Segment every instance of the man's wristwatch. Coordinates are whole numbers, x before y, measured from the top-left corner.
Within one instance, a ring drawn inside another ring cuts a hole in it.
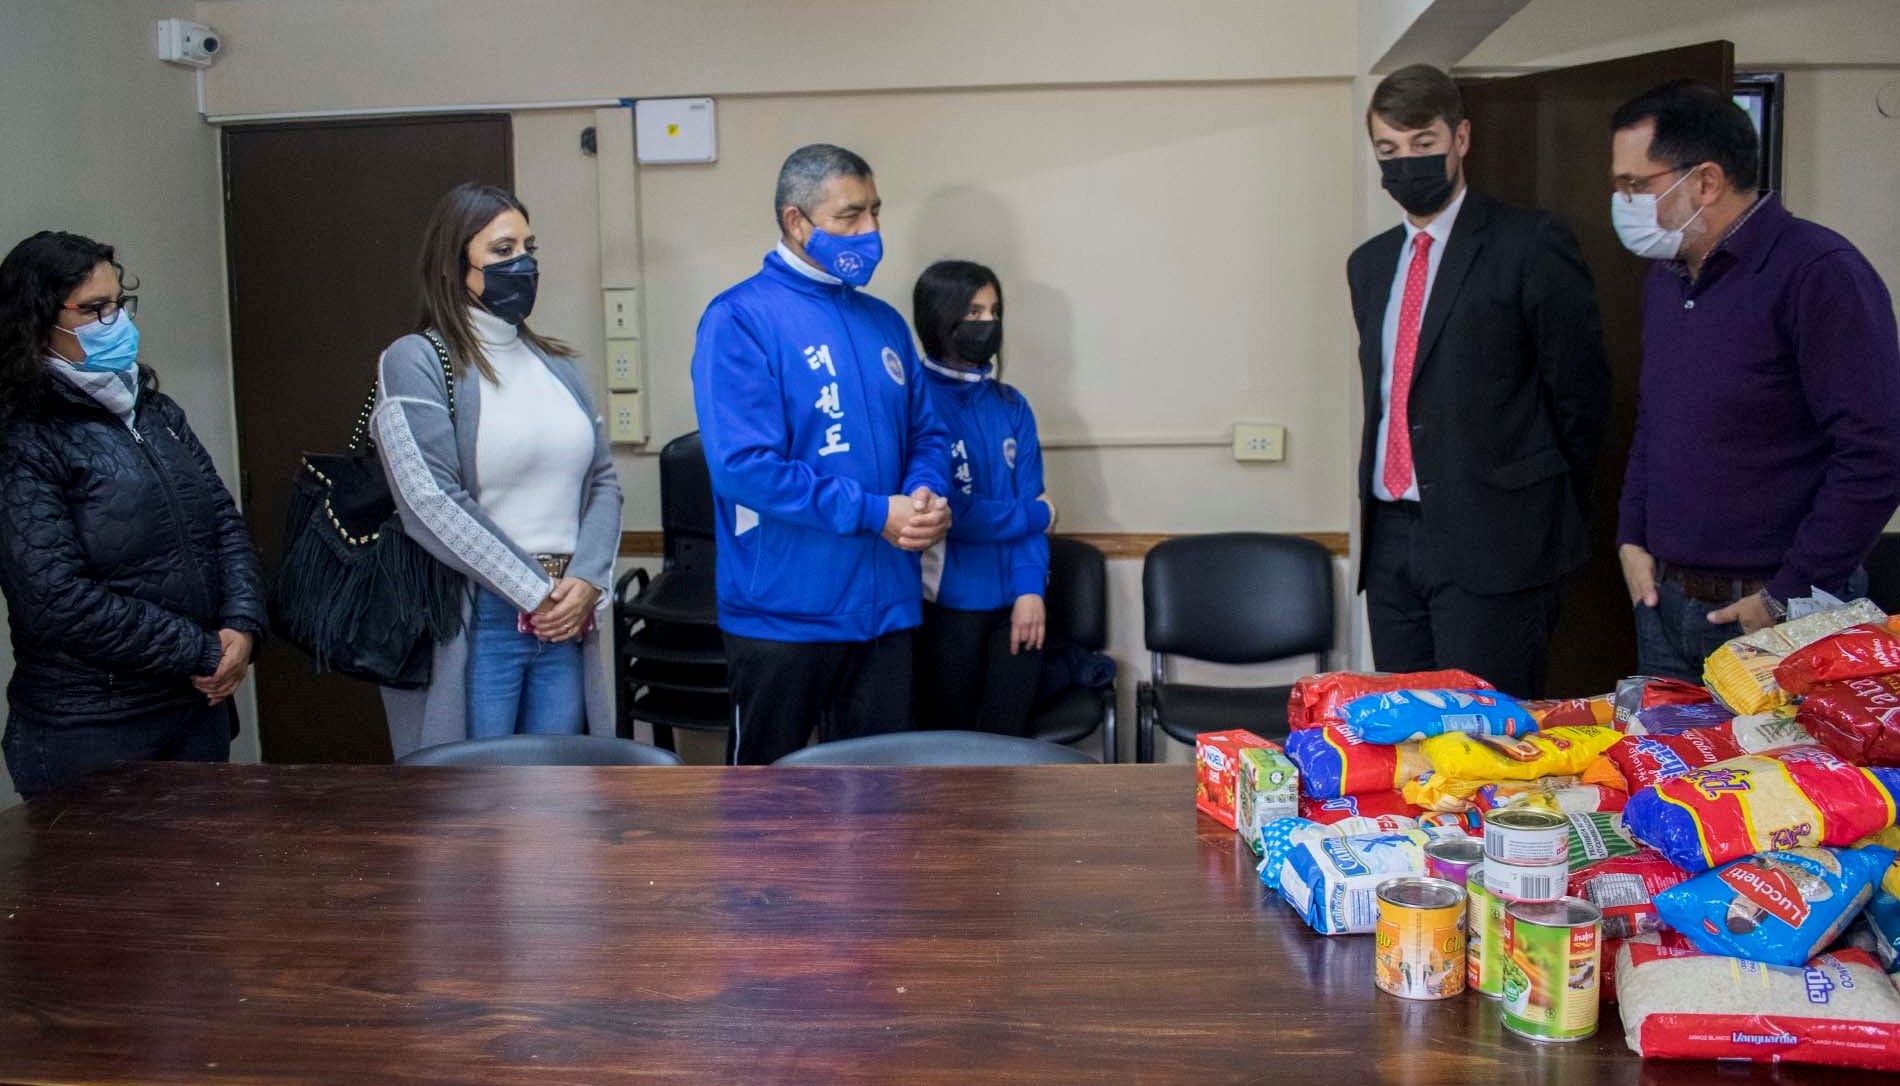
[[[1758,597],[1761,601],[1773,622],[1780,623],[1786,619],[1788,611],[1786,604],[1772,595],[1765,587],[1758,593]]]

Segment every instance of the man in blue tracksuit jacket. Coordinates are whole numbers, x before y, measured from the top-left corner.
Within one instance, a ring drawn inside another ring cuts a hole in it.
[[[949,436],[935,416],[907,325],[892,306],[861,292],[882,254],[875,179],[864,159],[841,148],[815,144],[795,151],[780,170],[775,205],[782,239],[759,273],[715,298],[700,321],[692,366],[697,414],[716,501],[718,615],[725,642],[735,717],[728,752],[734,764],[767,764],[803,746],[815,727],[824,741],[909,728],[914,630],[921,621],[921,553],[942,539],[949,529]]]

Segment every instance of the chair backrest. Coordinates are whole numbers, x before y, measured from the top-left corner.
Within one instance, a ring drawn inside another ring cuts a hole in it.
[[[1325,546],[1305,538],[1261,533],[1226,533],[1174,538],[1154,546],[1143,565],[1144,640],[1149,653],[1178,655],[1224,664],[1260,663],[1331,651],[1336,633],[1332,556]]]
[[[1880,539],[1864,564],[1869,577],[1868,597],[1892,614],[1900,614],[1900,533],[1886,533]]]
[[[1092,545],[1074,539],[1052,538],[1050,542],[1050,580],[1047,591],[1048,634],[1051,639],[1065,641],[1094,652],[1104,651],[1108,640],[1107,617],[1107,566],[1103,553]]]
[[[519,734],[508,736],[452,742],[417,750],[397,762],[404,766],[678,766],[684,764],[677,754],[647,744],[608,736]]]
[[[715,521],[713,491],[699,433],[694,431],[667,442],[660,454],[661,517],[664,565],[704,566],[710,569],[714,560]]]
[[[782,766],[999,766],[1061,764],[1093,764],[1093,758],[1072,748],[1025,738],[967,731],[912,731],[886,734],[819,744],[788,754],[774,764]]]

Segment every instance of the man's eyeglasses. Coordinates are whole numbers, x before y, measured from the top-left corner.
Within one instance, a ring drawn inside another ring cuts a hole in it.
[[[1671,174],[1694,170],[1695,165],[1668,168],[1645,176],[1630,178],[1619,178],[1613,181],[1615,193],[1627,201],[1631,200],[1637,193],[1644,193],[1651,182]]]
[[[138,295],[122,294],[118,298],[89,303],[62,303],[63,309],[87,314],[103,325],[109,326],[115,323],[121,312],[135,317],[138,309]]]

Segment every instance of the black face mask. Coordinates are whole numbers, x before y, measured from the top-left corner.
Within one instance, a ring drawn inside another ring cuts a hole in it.
[[[538,285],[538,265],[533,254],[524,253],[512,259],[483,267],[484,286],[480,296],[481,303],[493,315],[513,325],[520,325],[531,313],[535,304]]]
[[[1407,213],[1417,216],[1430,215],[1440,210],[1449,202],[1455,187],[1455,181],[1446,175],[1447,154],[1389,158],[1380,161],[1383,187]]]
[[[1001,320],[964,320],[951,332],[950,345],[958,360],[968,366],[979,367],[986,365],[999,351],[1002,335]]]

